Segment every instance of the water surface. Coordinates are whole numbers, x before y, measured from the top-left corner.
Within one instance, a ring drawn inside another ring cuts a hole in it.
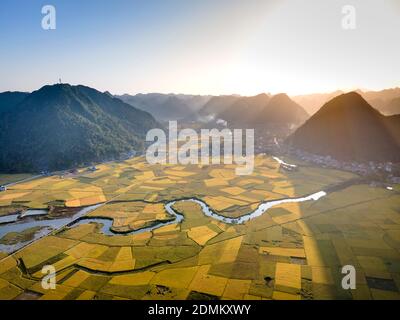
[[[8,245],[0,244],[0,252],[12,253],[49,234],[53,231],[58,230],[66,226],[73,227],[89,223],[97,223],[101,225],[100,233],[110,236],[122,233],[112,231],[113,220],[109,218],[84,217],[89,213],[104,205],[104,203],[84,208],[72,216],[61,218],[54,218],[44,217],[48,212],[44,210],[27,210],[24,214],[12,215],[0,218],[4,222],[0,226],[0,239],[10,232],[22,232],[25,230],[36,227],[42,227],[35,235],[33,239],[26,242],[22,242],[14,245]],[[181,214],[174,209],[174,205],[179,202],[190,202],[198,204],[201,208],[203,214],[208,217],[227,224],[243,224],[253,219],[261,216],[271,208],[286,203],[299,203],[307,201],[316,201],[328,194],[324,190],[308,196],[297,198],[290,198],[268,201],[261,203],[256,209],[249,213],[236,218],[227,217],[215,212],[203,201],[195,198],[171,201],[165,204],[165,209],[174,219],[167,222],[159,222],[145,228],[124,233],[123,234],[129,235],[150,232],[168,225],[181,223],[184,219],[184,215]]]
[[[128,232],[124,232],[123,234],[128,235],[138,234],[155,230],[168,225],[181,223],[184,219],[184,216],[178,212],[173,208],[176,203],[181,202],[190,202],[198,204],[201,208],[202,212],[204,215],[224,223],[231,224],[243,224],[253,219],[263,215],[266,211],[275,206],[287,203],[298,203],[308,201],[316,201],[328,194],[324,190],[305,197],[297,198],[291,198],[269,201],[261,203],[254,211],[236,218],[230,218],[214,212],[206,203],[201,200],[193,198],[168,202],[165,206],[166,211],[176,219],[166,222],[160,222],[148,227]],[[86,217],[70,226],[73,227],[91,222],[101,224],[100,232],[106,235],[110,236],[122,233],[116,232],[112,230],[113,220],[110,218],[94,218]]]
[[[9,233],[14,232],[22,232],[25,230],[36,227],[41,227],[42,229],[35,233],[34,238],[26,242],[21,242],[14,245],[10,245],[0,244],[0,252],[11,253],[16,251],[41,238],[50,234],[52,231],[57,230],[69,224],[79,218],[105,204],[99,204],[92,206],[86,207],[71,216],[62,218],[57,218],[43,217],[48,214],[48,210],[28,210],[22,214],[19,214],[2,217],[4,222],[9,217],[10,222],[4,224],[0,224],[0,239]]]

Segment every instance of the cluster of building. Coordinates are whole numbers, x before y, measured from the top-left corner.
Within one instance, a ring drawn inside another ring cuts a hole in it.
[[[309,162],[321,167],[330,168],[352,172],[361,176],[370,178],[395,184],[400,184],[400,163],[386,162],[372,162],[340,161],[330,156],[325,156],[313,154],[297,149],[291,148],[284,144],[282,139],[271,136],[264,136],[256,140],[255,152],[259,154],[261,153],[274,154],[287,154],[305,162]],[[288,171],[292,171],[296,168],[288,166],[282,168]]]
[[[360,162],[352,161],[348,162],[344,161],[340,161],[329,156],[324,156],[312,154],[306,152],[301,150],[293,149],[289,152],[297,158],[304,161],[312,163],[325,168],[331,168],[348,171],[355,173],[362,176],[368,177],[379,178],[396,184],[400,183],[400,164],[389,162]]]

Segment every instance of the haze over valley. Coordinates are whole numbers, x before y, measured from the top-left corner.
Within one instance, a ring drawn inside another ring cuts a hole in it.
[[[128,304],[128,315],[147,317],[189,317],[182,300],[214,300],[217,304],[191,303],[187,306],[215,307],[246,306],[270,316],[273,305],[267,300],[400,300],[400,0],[353,0],[349,5],[340,0],[206,0],[198,1],[176,0],[55,0],[46,5],[40,0],[0,1],[0,33],[3,44],[0,55],[0,300],[147,300],[147,304]],[[293,309],[299,317],[298,308],[281,308],[280,313]],[[178,300],[163,304],[158,300]],[[121,305],[109,309],[121,311]],[[88,310],[98,309],[93,303]]]
[[[146,94],[113,96],[108,92],[103,93],[85,86],[72,86],[68,84],[57,84],[44,87],[32,93],[20,92],[0,92],[0,112],[2,116],[0,123],[0,143],[3,151],[0,161],[0,168],[5,172],[51,171],[124,157],[144,150],[146,133],[151,129],[165,127],[170,120],[178,121],[179,125],[196,129],[209,128],[256,129],[256,151],[260,153],[270,150],[279,139],[282,143],[290,136],[288,145],[319,155],[330,156],[337,160],[370,161],[398,161],[399,147],[399,118],[396,104],[400,97],[400,88],[389,89],[378,92],[364,92],[360,90],[344,95],[340,90],[330,94],[316,94],[291,98],[284,93],[273,95],[265,93],[250,97],[237,95],[223,96],[207,96],[175,94]],[[330,127],[330,138],[321,134]],[[321,114],[331,113],[325,121]],[[380,106],[376,109],[368,101]],[[334,107],[339,100],[340,108]],[[379,147],[375,151],[374,144]]]

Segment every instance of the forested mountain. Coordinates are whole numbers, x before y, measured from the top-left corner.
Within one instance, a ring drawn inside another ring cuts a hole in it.
[[[66,84],[60,84],[44,87],[32,93],[10,110],[2,114],[0,121],[0,172],[26,172],[63,169],[92,162],[118,158],[122,154],[143,148],[144,139],[148,130],[160,126],[154,118],[148,113],[137,109],[107,94],[85,86],[73,86]]]
[[[335,98],[327,103],[312,117],[292,135],[288,138],[287,142],[294,147],[314,154],[323,155],[329,155],[339,160],[372,161],[396,161],[400,160],[400,117],[396,116],[390,117],[386,117],[380,113],[369,104],[357,92],[352,92]]]
[[[1,114],[10,110],[25,99],[29,94],[30,93],[20,92],[2,92],[4,93],[0,93],[0,114]]]

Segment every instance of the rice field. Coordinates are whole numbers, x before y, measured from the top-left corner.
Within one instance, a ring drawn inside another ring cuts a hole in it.
[[[355,184],[312,202],[283,204],[272,208],[263,215],[242,225],[233,225],[218,221],[204,215],[199,205],[188,202],[177,202],[173,207],[184,215],[182,223],[169,225],[147,232],[127,235],[121,234],[105,235],[98,224],[91,222],[63,228],[10,255],[0,252],[0,299],[15,299],[27,292],[35,292],[39,299],[91,300],[96,299],[194,299],[198,298],[267,300],[346,299],[400,299],[400,198],[398,192],[362,184]],[[234,167],[221,165],[213,166],[149,166],[143,158],[102,165],[96,173],[83,169],[74,175],[45,177],[13,185],[5,192],[0,193],[1,214],[19,206],[30,208],[47,208],[54,206],[72,208],[101,203],[105,205],[89,213],[90,217],[111,218],[113,230],[123,232],[141,229],[158,221],[167,221],[171,218],[163,206],[168,201],[194,197],[205,202],[215,211],[227,217],[237,217],[255,209],[263,201],[310,195],[330,186],[356,178],[354,174],[333,170],[300,166],[298,171],[288,172],[281,169],[278,163],[269,157],[261,156],[256,159],[255,172],[250,176],[236,176]],[[344,290],[341,286],[341,267],[350,264],[357,269],[357,290]],[[57,286],[55,290],[44,290],[41,285],[44,265],[53,265],[57,273]]]

